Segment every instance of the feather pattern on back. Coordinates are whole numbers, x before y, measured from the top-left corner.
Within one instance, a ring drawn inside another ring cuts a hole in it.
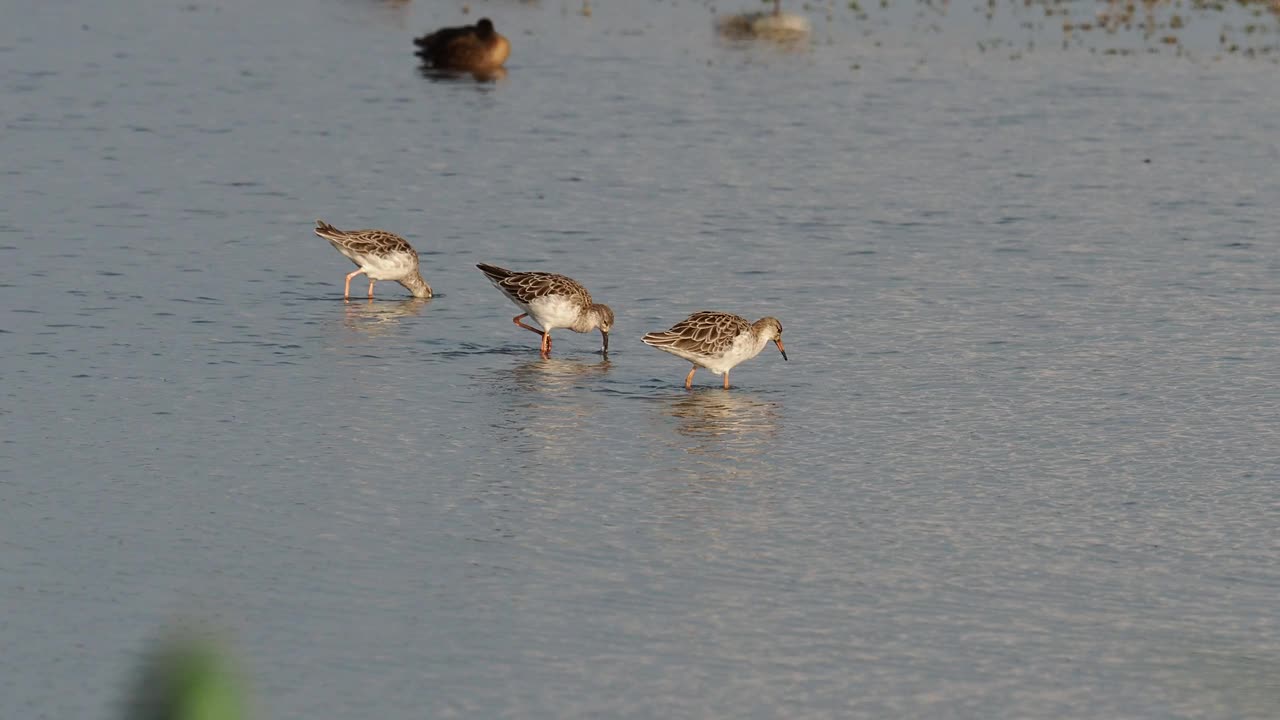
[[[563,275],[538,271],[518,272],[480,262],[477,266],[494,285],[516,303],[525,307],[537,299],[552,296],[563,296],[574,298],[587,306],[592,305],[592,299],[586,288],[576,281]]]
[[[359,256],[385,257],[394,254],[409,254],[417,261],[417,253],[408,242],[396,234],[381,230],[371,229],[344,231],[318,219],[315,234],[327,240],[344,255],[354,260]]]
[[[730,349],[739,335],[752,331],[752,324],[743,318],[729,313],[705,310],[696,312],[666,331],[648,333],[641,339],[644,343],[661,349],[678,350],[684,353],[702,356],[717,356]]]

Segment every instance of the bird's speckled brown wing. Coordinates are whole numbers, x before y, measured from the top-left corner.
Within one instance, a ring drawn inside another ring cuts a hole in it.
[[[407,241],[394,233],[375,229],[343,231],[318,219],[315,230],[316,235],[327,240],[337,249],[349,258],[366,257],[370,256],[383,257],[396,254],[410,254],[417,258],[417,253]]]
[[[534,271],[528,272],[517,272],[484,263],[476,265],[493,284],[519,304],[526,305],[539,298],[551,296],[565,296],[578,298],[586,305],[591,305],[592,301],[589,293],[584,286],[572,279],[558,274]]]
[[[716,356],[728,350],[740,334],[751,331],[751,324],[743,318],[729,313],[714,311],[699,311],[665,331],[649,333],[642,338],[643,343],[662,349],[677,350],[684,353],[702,356]]]

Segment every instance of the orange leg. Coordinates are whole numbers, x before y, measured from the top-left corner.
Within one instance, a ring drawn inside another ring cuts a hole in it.
[[[370,278],[368,292],[368,296],[371,300],[374,296],[374,285],[376,280]]]
[[[521,319],[527,317],[527,313],[513,317],[513,322],[520,327],[543,336],[546,332],[543,330],[521,322]]]
[[[541,351],[544,357],[548,356],[551,350],[552,342],[549,331],[537,328],[521,322],[521,319],[527,317],[527,313],[516,316],[512,321],[518,326],[522,328],[538,334],[542,336]]]
[[[685,384],[686,389],[692,389],[692,380],[698,366],[694,365],[686,377]]]
[[[346,280],[344,288],[344,298],[349,298],[351,280],[356,276],[362,273],[364,271],[359,269],[346,275]]]
[[[727,370],[724,374],[723,387],[726,391],[730,388],[729,381],[729,373]]]

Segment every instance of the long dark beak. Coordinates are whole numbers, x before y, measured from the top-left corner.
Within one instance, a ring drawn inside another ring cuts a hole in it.
[[[607,354],[608,350],[609,342],[609,335],[607,331],[601,330],[603,341],[602,354]]]
[[[784,347],[780,339],[775,339],[775,343],[780,351],[784,359],[784,361],[788,360]]]

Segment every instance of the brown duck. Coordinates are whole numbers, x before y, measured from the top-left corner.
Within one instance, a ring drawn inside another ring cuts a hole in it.
[[[415,39],[414,43],[419,47],[417,54],[424,63],[434,68],[472,72],[492,71],[501,67],[510,53],[510,43],[505,37],[496,31],[490,18],[482,18],[475,25],[444,28]]]

